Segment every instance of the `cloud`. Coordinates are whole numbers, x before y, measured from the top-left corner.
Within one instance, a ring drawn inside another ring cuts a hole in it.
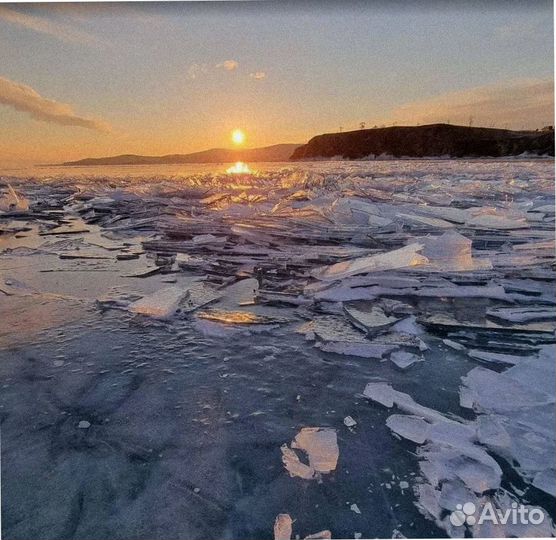
[[[228,71],[233,71],[237,69],[239,65],[238,61],[232,60],[225,60],[224,62],[220,63],[215,66],[217,68],[222,68]]]
[[[83,117],[76,114],[70,105],[54,101],[43,97],[31,87],[0,77],[0,103],[11,107],[19,111],[27,113],[36,120],[69,126],[76,126],[107,133],[111,131],[109,124],[100,120]]]
[[[98,39],[91,35],[65,24],[56,23],[45,18],[27,14],[0,5],[0,19],[11,24],[40,33],[50,36],[62,41],[67,42],[93,45],[100,43]]]
[[[471,120],[474,126],[491,126],[517,129],[526,128],[539,128],[553,123],[554,111],[554,82],[550,79],[518,79],[444,94],[431,98],[406,104],[394,109],[387,123],[407,124],[407,125],[449,122],[453,124],[468,125]]]
[[[190,65],[187,71],[187,75],[188,79],[194,80],[196,79],[201,75],[207,73],[208,69],[208,68],[207,64],[199,64],[195,63],[191,65]]]
[[[253,79],[258,80],[262,80],[266,78],[266,73],[263,71],[255,71],[257,72],[250,73],[249,76]]]

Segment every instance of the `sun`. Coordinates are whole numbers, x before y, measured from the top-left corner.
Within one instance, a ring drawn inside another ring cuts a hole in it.
[[[239,145],[243,144],[245,141],[245,133],[240,129],[236,129],[232,132],[231,137],[234,144]]]

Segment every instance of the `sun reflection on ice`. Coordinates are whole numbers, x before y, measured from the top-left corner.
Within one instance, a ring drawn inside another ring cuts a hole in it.
[[[247,174],[251,173],[251,171],[247,164],[243,162],[239,161],[225,171],[229,174]]]

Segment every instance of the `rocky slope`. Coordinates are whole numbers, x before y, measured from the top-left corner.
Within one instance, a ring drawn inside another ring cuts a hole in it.
[[[298,147],[291,156],[292,160],[340,157],[348,159],[359,159],[371,156],[387,155],[397,157],[428,157],[439,156],[462,157],[495,157],[517,155],[525,152],[540,155],[548,154],[554,156],[554,132],[516,131],[488,128],[460,126],[445,124],[434,124],[423,126],[393,127],[366,129],[348,132],[326,134],[315,136],[305,145]]]

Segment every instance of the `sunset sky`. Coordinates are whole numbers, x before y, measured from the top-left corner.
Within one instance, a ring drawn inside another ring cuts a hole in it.
[[[536,128],[553,123],[553,64],[552,7],[550,2],[372,3],[286,2],[191,2],[159,4],[0,4],[0,163],[25,162],[52,162],[125,153],[157,155],[231,146],[230,133],[240,127],[247,135],[246,146],[262,146],[285,142],[304,142],[318,133],[354,129],[363,121],[370,127],[383,124],[452,123],[481,125],[514,128]]]

